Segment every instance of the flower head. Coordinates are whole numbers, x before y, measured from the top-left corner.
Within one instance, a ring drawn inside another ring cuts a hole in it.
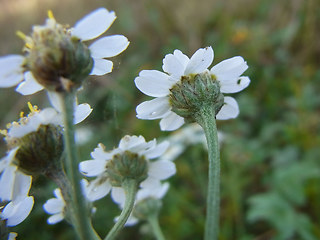
[[[233,93],[238,92],[247,87],[250,82],[249,77],[239,77],[248,67],[242,57],[235,57],[225,60],[209,69],[208,68],[212,63],[214,55],[213,51],[211,47],[198,49],[190,59],[179,50],[175,50],[173,54],[166,55],[163,61],[163,69],[165,73],[155,70],[143,70],[135,80],[136,87],[145,94],[156,98],[150,101],[144,102],[137,106],[137,117],[141,119],[161,119],[160,124],[161,130],[169,131],[178,129],[186,121],[194,121],[192,114],[200,109],[203,104],[211,104],[215,110],[217,119],[224,120],[236,117],[239,112],[239,108],[235,99],[227,96],[225,98],[222,93]]]
[[[168,147],[168,142],[157,143],[155,139],[148,142],[141,136],[126,136],[121,139],[118,148],[106,153],[103,145],[99,144],[97,148],[91,153],[93,160],[81,162],[79,166],[81,172],[88,177],[98,177],[89,183],[86,188],[87,195],[90,200],[94,201],[103,197],[109,193],[112,188],[112,198],[117,202],[119,201],[122,189],[121,186],[123,180],[127,178],[137,179],[141,188],[151,188],[158,187],[161,185],[160,181],[166,179],[176,173],[174,163],[165,160],[161,161],[153,159],[160,157],[165,152]]]
[[[29,102],[28,104],[30,112],[26,117],[22,112],[19,120],[11,123],[7,125],[7,129],[0,132],[5,136],[5,140],[9,149],[15,149],[15,162],[19,168],[29,174],[45,174],[48,172],[61,169],[60,161],[63,151],[63,132],[62,117],[60,112],[53,108],[46,108],[40,111],[37,106],[32,106]],[[75,116],[76,116],[75,123],[85,118],[91,111],[90,105],[78,105]]]
[[[67,91],[71,88],[78,88],[83,80],[89,75],[103,75],[112,71],[113,62],[104,58],[116,56],[126,49],[129,43],[126,37],[119,35],[115,35],[104,37],[94,42],[88,47],[83,42],[97,38],[106,31],[112,24],[116,17],[114,12],[110,12],[104,8],[99,8],[78,21],[73,28],[69,28],[56,22],[51,11],[45,24],[40,26],[34,26],[31,36],[26,36],[19,32],[19,36],[25,40],[24,56],[16,55],[9,55],[0,58],[0,87],[6,88],[18,85],[16,90],[24,95],[32,94],[39,91],[45,87],[52,91]]]

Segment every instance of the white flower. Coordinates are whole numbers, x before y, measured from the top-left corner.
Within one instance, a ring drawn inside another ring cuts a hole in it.
[[[54,192],[55,198],[50,199],[46,201],[46,202],[43,206],[44,209],[47,213],[53,215],[47,219],[48,224],[55,224],[63,220],[65,216],[65,210],[66,204],[61,193],[61,190],[58,188],[54,190]]]
[[[249,85],[250,81],[249,77],[239,77],[248,67],[243,58],[238,56],[225,60],[208,70],[213,60],[214,54],[211,47],[198,49],[190,59],[179,50],[175,50],[173,54],[167,54],[163,60],[163,69],[165,73],[155,70],[143,70],[135,80],[135,84],[140,91],[149,96],[157,98],[144,102],[137,106],[137,118],[144,119],[161,119],[160,124],[161,130],[171,131],[179,128],[184,122],[184,118],[171,111],[172,108],[170,104],[169,97],[171,88],[181,80],[183,76],[193,75],[201,73],[207,72],[215,76],[216,80],[220,83],[222,93],[233,93],[241,91]],[[238,104],[234,98],[226,96],[224,99],[224,104],[220,111],[217,113],[216,118],[220,120],[224,120],[237,117],[239,110]]]
[[[51,107],[40,110],[36,106],[32,106],[29,102],[28,104],[29,110],[30,108],[30,113],[25,117],[20,118],[18,122],[13,122],[8,125],[7,138],[21,138],[26,135],[32,132],[36,132],[41,125],[48,125],[50,124],[59,126],[63,126],[63,122],[61,110],[61,105],[59,101],[56,97],[56,94],[49,95],[49,98],[52,104],[56,108],[51,108]],[[92,111],[90,105],[85,103],[79,105],[75,104],[74,123],[77,124],[84,120]]]
[[[38,83],[34,78],[31,72],[25,69],[25,57],[20,55],[8,55],[0,58],[0,88],[6,88],[18,85],[16,91],[24,95],[33,94],[43,89],[43,86]],[[91,75],[103,75],[112,71],[113,65],[112,61],[104,59],[118,55],[128,47],[129,43],[128,39],[124,36],[120,35],[113,35],[100,38],[88,46],[94,63]],[[79,40],[84,41],[95,39],[108,30],[116,18],[115,13],[104,8],[99,8],[78,21],[73,28],[65,30],[70,32],[71,36],[79,38]],[[36,28],[55,27],[57,24],[54,18],[49,16],[44,26],[35,26],[34,29]],[[27,44],[33,39],[28,39]]]
[[[161,199],[164,197],[168,190],[170,185],[167,182],[162,184],[156,188],[151,188],[153,189],[148,188],[140,189],[137,193],[134,205],[136,206],[144,200],[150,198],[157,199]],[[132,226],[138,223],[139,219],[134,216],[134,210],[135,212],[134,208],[125,225],[126,226]],[[125,193],[122,188],[119,193],[118,201],[117,203],[121,209],[123,209],[125,201]],[[116,216],[115,221],[119,220]]]
[[[175,174],[176,171],[174,163],[164,160],[152,160],[159,157],[165,152],[168,147],[168,142],[157,143],[155,139],[146,143],[145,139],[141,136],[126,136],[121,139],[118,148],[106,153],[103,145],[99,144],[97,148],[91,153],[93,160],[84,161],[80,163],[79,168],[82,173],[88,177],[98,177],[86,186],[86,192],[89,200],[94,201],[106,196],[111,191],[112,198],[115,202],[119,202],[122,197],[118,194],[123,190],[119,187],[113,187],[110,182],[106,171],[106,167],[109,161],[112,160],[115,155],[122,154],[126,151],[137,154],[141,157],[145,157],[148,162],[148,176],[140,185],[141,188],[156,188],[162,185],[160,181],[166,179]]]

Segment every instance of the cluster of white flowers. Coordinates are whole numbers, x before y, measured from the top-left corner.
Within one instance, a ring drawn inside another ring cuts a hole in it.
[[[86,200],[92,202],[104,197],[110,192],[113,200],[123,209],[127,193],[118,181],[112,178],[111,167],[117,159],[130,162],[131,158],[138,163],[143,162],[147,167],[141,178],[135,200],[136,205],[148,198],[162,199],[169,189],[169,184],[162,182],[176,173],[175,165],[172,161],[183,152],[187,145],[206,142],[202,129],[197,125],[191,125],[172,136],[169,141],[165,141],[159,144],[155,139],[148,142],[141,136],[126,136],[121,139],[118,147],[110,151],[105,151],[105,147],[100,143],[91,154],[92,159],[84,161],[79,164],[79,170],[86,177],[96,177],[90,181],[83,179],[81,183]],[[250,80],[247,76],[241,76],[248,67],[243,58],[238,56],[225,60],[209,69],[214,59],[214,53],[211,47],[198,49],[190,59],[179,50],[165,56],[162,68],[164,72],[153,70],[143,70],[135,80],[136,87],[145,94],[156,98],[142,103],[136,107],[137,119],[161,119],[160,124],[161,130],[169,131],[176,130],[184,124],[185,119],[173,111],[172,102],[170,98],[171,90],[187,76],[193,76],[204,73],[211,77],[217,84],[219,93],[236,93],[249,86]],[[7,226],[14,226],[20,223],[29,215],[34,203],[33,197],[29,195],[32,177],[20,172],[14,162],[20,145],[9,147],[8,155],[0,160],[0,202],[5,203],[5,207],[1,210],[0,219],[6,221]],[[58,126],[63,133],[62,99],[60,94],[52,91],[47,92],[52,107],[41,110],[29,103],[30,114],[8,125],[7,129],[0,132],[5,135],[8,144],[13,140],[19,139],[31,133],[37,132],[41,126],[50,125]],[[27,57],[20,55],[9,55],[0,58],[0,88],[7,88],[17,86],[16,91],[24,95],[34,94],[46,87],[41,85],[27,65]],[[105,59],[117,55],[124,51],[129,45],[128,39],[120,34],[99,38],[88,47],[93,66],[90,75],[103,75],[111,72],[113,67],[112,61]],[[73,28],[63,28],[70,38],[74,38],[81,42],[92,40],[106,32],[116,18],[115,13],[104,8],[99,8],[78,21]],[[66,217],[66,203],[61,192],[63,189],[56,188],[54,192],[55,198],[49,199],[42,208],[49,214],[53,214],[48,219],[49,224],[58,223]],[[222,95],[221,104],[216,113],[216,118],[220,120],[235,118],[239,113],[239,108],[237,102],[234,98]],[[74,106],[74,124],[80,123],[90,114],[92,110],[89,104],[78,104],[76,99]],[[34,26],[33,31],[48,28],[62,28],[56,21],[50,11],[49,16],[44,26]],[[32,49],[34,43],[32,37],[24,36],[26,44],[25,49]],[[134,225],[138,220],[133,211],[125,225]],[[15,239],[16,233],[10,233],[9,239]],[[92,65],[88,63],[89,71]]]
[[[97,148],[91,153],[93,159],[81,162],[79,166],[81,172],[88,177],[98,177],[86,185],[86,194],[89,200],[94,201],[99,199],[107,195],[111,191],[112,198],[116,203],[120,203],[124,202],[125,196],[124,190],[120,187],[116,187],[111,185],[109,178],[106,172],[106,168],[108,161],[112,160],[115,155],[123,153],[127,151],[138,154],[139,156],[144,157],[148,162],[148,176],[140,185],[141,188],[146,189],[153,189],[161,186],[161,180],[164,180],[175,174],[176,170],[175,165],[173,162],[165,160],[153,160],[159,157],[167,150],[169,143],[165,142],[158,144],[155,139],[146,143],[145,139],[141,136],[129,136],[127,135],[121,139],[118,147],[109,152],[105,152],[103,144],[99,144]]]
[[[43,86],[38,83],[30,71],[26,70],[24,66],[25,62],[25,57],[20,55],[7,55],[9,56],[0,57],[0,88],[6,88],[18,85],[16,91],[24,95],[33,94],[43,89]],[[113,35],[101,38],[92,43],[89,47],[90,52],[94,63],[91,75],[103,75],[112,71],[113,65],[112,61],[104,59],[118,55],[128,47],[129,43],[128,39],[124,36],[120,35]],[[88,41],[96,38],[108,30],[116,18],[115,13],[104,8],[99,8],[78,21],[73,28],[65,30],[70,32],[71,36],[76,37],[81,41]],[[57,24],[53,16],[49,16],[44,27],[48,27],[54,28]],[[28,47],[32,47],[32,39],[27,39]],[[34,26],[37,27],[42,27],[44,26]]]
[[[137,118],[144,119],[161,119],[160,124],[161,130],[168,131],[176,130],[184,124],[184,118],[171,111],[172,107],[169,99],[170,89],[181,80],[183,76],[199,74],[205,72],[211,73],[220,84],[222,93],[235,93],[241,91],[249,85],[250,81],[249,77],[239,77],[248,67],[243,58],[239,56],[225,60],[208,70],[209,67],[212,63],[214,56],[213,50],[210,46],[206,48],[197,50],[190,59],[179,50],[175,50],[173,54],[166,55],[164,59],[162,68],[165,73],[155,70],[143,70],[135,80],[135,84],[140,91],[149,96],[157,98],[144,102],[137,106]],[[224,98],[224,104],[221,109],[216,115],[216,119],[223,120],[237,117],[239,113],[239,108],[235,99],[226,95]]]

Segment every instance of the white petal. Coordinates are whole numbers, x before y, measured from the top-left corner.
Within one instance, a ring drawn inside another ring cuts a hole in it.
[[[151,162],[149,165],[148,175],[160,180],[162,180],[166,179],[170,177],[176,173],[176,169],[175,165],[172,161],[158,160],[160,161]]]
[[[98,144],[98,147],[94,149],[94,150],[91,154],[92,158],[96,159],[97,160],[110,160],[113,156],[114,154],[109,152],[105,152],[104,150],[104,146],[102,144]]]
[[[146,142],[143,136],[137,136],[133,135],[133,136],[126,135],[120,140],[119,144],[119,148],[123,150],[123,151],[127,150],[131,150],[135,148],[135,147],[139,147],[141,145],[145,145],[146,143]]]
[[[119,187],[113,187],[111,192],[111,196],[114,202],[118,204],[123,207],[123,204],[124,206],[126,196],[124,191],[123,188]]]
[[[8,238],[8,240],[16,240],[16,237],[19,235],[17,233],[11,232],[10,231]]]
[[[185,55],[179,50],[175,50],[173,54],[167,54],[163,60],[163,67],[162,65],[163,70],[171,75],[173,75],[178,78],[180,78],[183,74],[184,76],[184,72],[189,61],[189,58]]]
[[[97,176],[105,171],[106,161],[102,160],[90,160],[86,161],[80,162],[79,167],[79,169],[83,175],[90,177]]]
[[[53,192],[55,197],[58,199],[61,199],[59,200],[64,201],[61,190],[60,188],[56,188]]]
[[[151,159],[156,158],[162,155],[168,148],[170,144],[169,141],[165,141],[161,143],[156,146],[156,147],[148,149],[148,150],[142,153],[142,154],[146,156],[147,159]]]
[[[17,169],[17,167],[15,166],[10,165],[3,171],[0,177],[0,187],[1,185],[0,192],[0,199],[3,201],[11,201],[12,199],[13,190],[15,177]]]
[[[169,98],[167,97],[160,97],[152,100],[143,102],[137,106],[136,110],[137,114],[137,118],[142,119],[158,119],[167,116],[170,111],[171,107],[169,103]]]
[[[16,89],[16,91],[23,95],[30,95],[42,90],[44,87],[37,82],[30,71],[28,71],[24,73],[24,78],[25,80],[20,83]]]
[[[132,226],[138,223],[139,221],[139,220],[131,215],[130,215],[126,222],[124,226],[128,227],[131,226]]]
[[[89,116],[93,109],[91,108],[89,104],[85,103],[83,104],[79,104],[81,105],[76,106],[75,111],[74,120],[74,124],[77,124],[81,122]]]
[[[112,187],[106,177],[99,177],[89,183],[85,188],[87,197],[89,201],[95,201],[100,199],[106,196],[110,191]]]
[[[62,115],[57,112],[54,108],[44,108],[46,109],[42,109],[38,115],[38,119],[40,123],[40,124],[45,125],[51,124],[58,125],[63,125],[63,122]]]
[[[21,66],[22,66],[24,59],[24,57],[19,55],[7,55],[9,56],[0,57],[0,87],[3,88],[11,87],[16,85],[23,80],[23,70]]]
[[[135,80],[135,84],[138,89],[145,94],[149,96],[156,97],[162,97],[167,96],[170,92],[170,88],[173,86],[174,82],[170,80],[168,75],[159,71],[155,70],[143,70]]]
[[[8,152],[6,156],[0,159],[0,174],[3,170],[4,171],[5,168],[11,164],[15,157],[16,153],[19,148],[17,147],[13,149]]]
[[[18,171],[17,171],[15,175],[15,178],[13,190],[12,201],[16,203],[22,200],[26,197],[28,196],[31,185],[32,177],[24,174]]]
[[[52,199],[47,200],[45,204],[43,206],[44,210],[49,214],[56,214],[62,212],[65,206],[64,202],[61,200],[56,198],[52,198]]]
[[[72,31],[72,35],[79,37],[80,39],[84,41],[93,39],[99,36],[105,32],[112,24],[116,18],[115,14],[112,10],[110,13],[107,9],[103,8],[99,8],[84,17],[76,23]]]
[[[177,129],[183,125],[184,123],[184,118],[177,115],[176,113],[172,112],[171,113],[164,117],[160,122],[160,127],[162,131],[172,131]]]
[[[239,109],[237,101],[233,98],[231,97],[224,97],[224,104],[221,109],[216,116],[216,119],[221,120],[225,120],[235,118],[237,117],[239,113]]]
[[[7,219],[7,226],[15,226],[22,222],[28,216],[32,209],[34,202],[34,201],[33,197],[26,197],[24,200],[15,204],[11,202],[5,207],[1,215],[2,218]]]
[[[113,65],[112,61],[104,59],[96,58],[94,58],[93,61],[93,67],[91,72],[90,75],[97,75],[99,76],[112,72],[113,66]]]
[[[241,74],[249,67],[242,57],[238,56],[232,58],[224,60],[216,65],[210,70],[212,74],[216,75],[218,80],[220,81],[220,82],[233,80],[234,78],[238,79]]]
[[[220,89],[222,93],[235,93],[241,91],[246,88],[250,84],[250,80],[249,77],[243,76],[238,79],[234,78],[232,79],[234,80],[226,81],[221,82],[221,89]]]
[[[152,189],[154,188],[158,188],[162,185],[161,184],[160,180],[151,176],[150,175],[147,179],[142,182],[141,181],[140,187],[144,188],[148,188]]]
[[[125,36],[121,35],[111,35],[113,36],[109,36],[101,38],[97,40],[89,46],[90,51],[93,58],[105,58],[112,57],[116,56],[122,52],[128,47],[129,43],[128,39]]]
[[[63,102],[61,101],[63,101],[58,93],[51,91],[47,91],[48,98],[51,104],[58,112],[62,112],[62,107]]]
[[[55,224],[63,220],[64,219],[64,215],[61,213],[57,214],[51,216],[47,219],[47,223],[50,224]]]
[[[197,73],[201,73],[205,71],[212,63],[214,56],[213,50],[212,47],[207,47],[205,48],[201,48],[195,52],[193,56],[191,58],[185,70],[184,74],[187,75],[192,73],[196,74]]]
[[[159,199],[163,198],[163,197],[167,192],[169,188],[169,183],[166,182],[157,188],[144,188],[140,189],[137,193],[137,198],[136,196],[137,201],[140,201],[149,197],[153,197]]]

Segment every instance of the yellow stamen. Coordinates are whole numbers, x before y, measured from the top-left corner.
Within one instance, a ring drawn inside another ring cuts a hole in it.
[[[3,136],[7,136],[7,130],[4,130],[0,129],[0,134],[5,135]]]
[[[22,110],[20,113],[20,118],[23,118],[24,116],[24,112]]]
[[[16,34],[17,36],[23,40],[26,40],[27,36],[22,32],[21,31],[17,31]]]
[[[28,104],[28,107],[31,113],[38,112],[39,112],[38,108],[39,107],[35,105],[33,106],[30,102],[26,103]]]
[[[53,13],[51,10],[48,10],[48,18],[54,20],[55,20]]]
[[[29,43],[26,43],[25,46],[26,48],[31,49],[32,47],[33,46]]]

